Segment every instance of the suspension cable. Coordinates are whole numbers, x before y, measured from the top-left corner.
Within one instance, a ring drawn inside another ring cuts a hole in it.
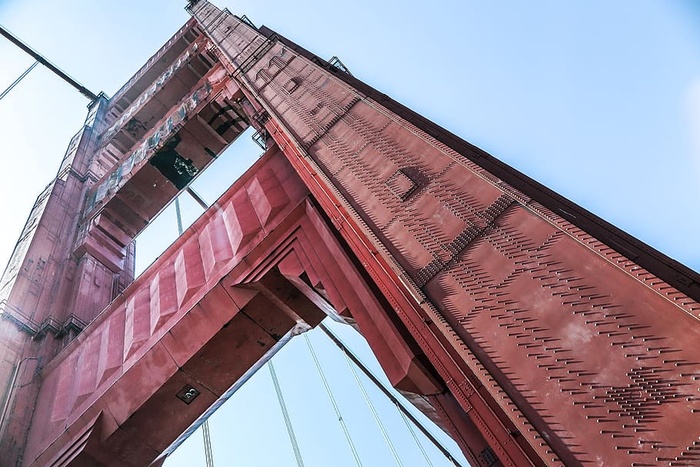
[[[292,426],[290,417],[288,412],[286,406],[278,379],[274,367],[273,363],[270,359],[268,365],[279,404],[281,408],[284,420],[293,449],[298,466],[303,467],[304,464],[296,437]]]
[[[321,367],[315,352],[307,335],[304,335],[308,347],[315,363],[317,369],[324,385],[329,398],[332,404],[339,422],[342,428],[356,462],[358,466],[362,466],[362,464],[353,442],[350,436],[348,429],[340,412],[339,408],[330,388],[329,384]]]
[[[176,217],[179,235],[182,235],[184,231],[183,226],[181,211],[181,207],[178,195],[175,199],[175,203]],[[209,207],[206,202],[202,199],[200,195],[195,192],[191,187],[188,187],[184,190],[206,211]]]
[[[209,208],[209,206],[189,185],[185,190],[205,211]]]
[[[48,60],[16,37],[6,29],[0,25],[0,35],[4,36],[15,45],[34,58],[38,62],[47,67],[51,71],[68,83],[86,97],[92,101],[97,100],[97,95],[87,89],[87,88],[76,81]]]
[[[181,212],[181,208],[179,200],[179,197],[176,197],[175,200],[176,222],[177,220],[178,233],[181,237],[184,231],[183,226]]]
[[[352,361],[382,392],[386,396],[393,402],[410,421],[420,430],[422,434],[428,438],[443,455],[457,467],[462,467],[453,456],[432,433],[429,432],[422,424],[389,390],[359,359],[353,354],[331,330],[321,322],[318,326]]]
[[[368,406],[381,432],[383,437],[393,456],[397,465],[402,467],[403,465],[393,444],[389,437],[385,427],[378,415],[373,403],[370,399],[362,382],[352,362],[346,353],[342,352],[360,390],[366,403]]]
[[[6,96],[17,84],[31,72],[33,68],[39,64],[39,61],[35,61],[12,83],[0,94],[0,100]]]
[[[412,425],[404,413],[399,406],[398,402],[395,402],[394,404],[402,418],[408,430],[412,436],[415,442],[422,454],[425,460],[428,467],[432,467],[433,464],[423,446],[420,440],[416,434],[414,429]]]
[[[214,467],[213,455],[211,437],[209,424],[207,419],[202,425],[202,430],[204,442],[206,467]]]

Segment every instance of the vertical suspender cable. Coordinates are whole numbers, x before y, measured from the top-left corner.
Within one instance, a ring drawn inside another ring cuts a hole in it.
[[[27,70],[26,70],[12,83],[1,93],[0,94],[0,100],[6,96],[17,84],[31,72],[33,68],[37,66],[39,63],[39,61],[36,61],[31,64]]]
[[[278,401],[280,405],[287,430],[293,449],[298,466],[303,467],[304,464],[298,444],[284,400],[277,376],[271,359],[268,364]]]
[[[370,409],[374,419],[378,426],[386,443],[390,450],[395,460],[396,464],[400,467],[404,466],[403,465],[394,446],[389,437],[384,425],[379,417],[373,404],[369,397],[363,384],[358,375],[354,365],[345,352],[342,352],[361,392],[366,403]]]
[[[321,322],[318,326],[350,359],[382,392],[386,396],[392,401],[410,421],[434,444],[436,448],[440,450],[443,455],[457,467],[462,467],[452,455],[411,413],[359,359],[349,350],[331,330]]]
[[[413,438],[415,442],[422,454],[427,466],[432,467],[433,465],[423,446],[415,432],[411,424],[408,419],[399,406],[397,402],[393,402],[406,425],[406,426]]]
[[[181,214],[181,209],[179,199],[180,198],[176,197],[175,200],[176,222],[177,220],[178,234],[182,235],[184,231],[183,226]]]
[[[362,466],[362,464],[353,442],[351,438],[347,427],[343,419],[336,401],[332,393],[329,385],[324,373],[323,372],[315,352],[307,335],[304,335],[306,342],[316,366],[317,369],[324,385],[329,398],[332,404],[339,422],[344,432],[347,441],[358,466]]]
[[[202,430],[204,442],[206,467],[214,467],[213,455],[211,439],[210,430],[209,424],[207,420],[202,425]]]
[[[182,235],[184,231],[181,213],[181,208],[178,195],[175,199],[175,205],[176,215],[178,230],[179,235]],[[184,189],[205,211],[210,207],[207,204],[190,186]]]

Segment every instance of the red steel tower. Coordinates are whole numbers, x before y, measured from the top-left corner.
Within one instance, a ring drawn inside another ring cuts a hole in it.
[[[102,95],[92,102],[86,123],[70,143],[57,177],[37,200],[0,284],[0,339],[5,357],[0,363],[1,394],[0,445],[1,465],[146,465],[163,461],[172,442],[244,377],[299,330],[317,325],[329,313],[356,326],[368,341],[392,383],[415,400],[453,436],[473,465],[692,465],[700,462],[700,364],[698,360],[700,279],[698,275],[354,78],[339,62],[328,63],[282,36],[201,0],[187,5],[192,17],[112,98]],[[182,190],[250,125],[267,153],[241,178],[141,276],[134,280],[133,238]]]

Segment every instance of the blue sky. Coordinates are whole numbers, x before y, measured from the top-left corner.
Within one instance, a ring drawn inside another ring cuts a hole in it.
[[[312,0],[306,2],[222,0],[216,4],[272,28],[323,57],[338,55],[356,76],[689,267],[700,271],[700,249],[697,240],[700,224],[700,9],[694,1],[589,1],[491,2],[437,0],[411,3],[400,0],[339,2]],[[93,91],[113,94],[187,19],[183,1],[163,0],[107,2],[83,0],[49,1],[0,0],[0,22]],[[70,137],[79,129],[85,116],[85,99],[43,68],[36,68],[0,105],[0,147],[5,165],[0,173],[0,213],[4,223],[0,235],[0,263],[7,260],[35,197],[54,175]],[[0,41],[0,88],[4,88],[32,63],[31,59],[5,41]],[[257,157],[254,146],[244,146],[240,151]],[[189,219],[198,215],[197,210],[187,209]],[[316,435],[319,443],[325,443],[325,433]],[[245,166],[234,157],[230,166]]]

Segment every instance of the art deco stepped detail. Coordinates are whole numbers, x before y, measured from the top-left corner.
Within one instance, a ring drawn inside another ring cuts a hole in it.
[[[86,125],[71,142],[57,177],[37,202],[2,281],[2,340],[7,357],[0,364],[0,375],[11,382],[3,395],[1,452],[8,453],[3,465],[143,465],[162,463],[172,443],[244,374],[299,331],[332,314],[359,327],[394,385],[412,397],[450,432],[473,465],[692,465],[700,462],[698,275],[557,195],[265,27],[259,28],[203,0],[187,6],[193,17],[114,97],[94,100]],[[133,281],[133,237],[250,124],[267,149],[265,155],[240,179],[140,277]]]

